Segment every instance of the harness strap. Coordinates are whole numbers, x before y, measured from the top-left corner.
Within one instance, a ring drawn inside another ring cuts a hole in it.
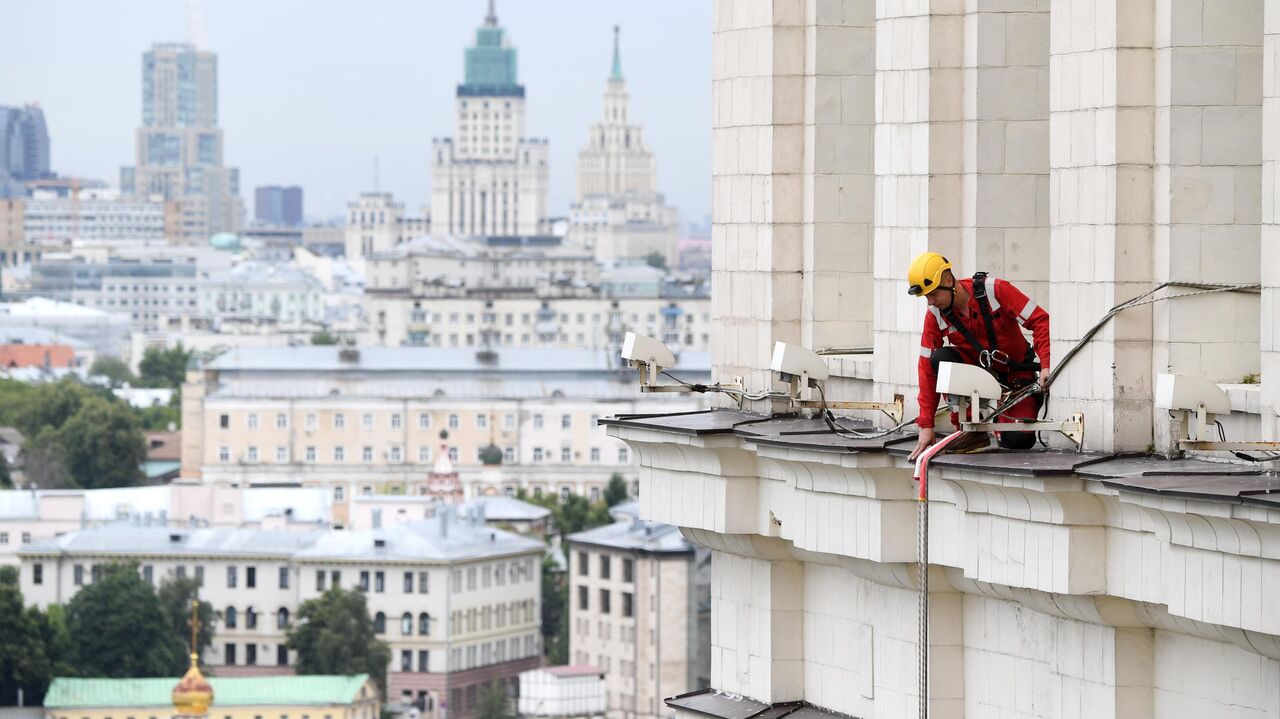
[[[961,334],[968,343],[978,351],[981,366],[993,372],[1002,385],[1009,385],[1008,376],[1010,372],[1031,371],[1040,371],[1040,364],[1034,360],[1034,349],[1029,345],[1022,361],[1013,361],[999,349],[994,326],[993,315],[985,284],[988,272],[980,271],[973,276],[973,296],[979,306],[990,345],[983,344],[975,335],[954,313],[954,304],[941,312],[942,316]],[[988,364],[982,365],[984,355],[988,360]],[[1004,369],[997,368],[999,364],[1004,364]],[[998,359],[1003,354],[1004,360]]]

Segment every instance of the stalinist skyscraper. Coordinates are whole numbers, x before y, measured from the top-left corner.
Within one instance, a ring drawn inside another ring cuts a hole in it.
[[[628,96],[622,71],[619,28],[615,27],[613,58],[604,96],[602,120],[591,126],[587,143],[579,153],[577,169],[577,199],[571,208],[571,239],[591,249],[598,259],[642,258],[656,252],[665,258],[669,266],[675,266],[677,214],[656,190],[655,158],[645,143],[641,126],[629,123]]]
[[[475,44],[465,51],[465,81],[456,88],[457,137],[433,139],[431,206],[432,234],[460,237],[529,236],[543,233],[542,222],[546,216],[549,175],[547,140],[524,137],[525,88],[517,82],[517,52],[510,45],[490,0],[487,17],[476,33]]]

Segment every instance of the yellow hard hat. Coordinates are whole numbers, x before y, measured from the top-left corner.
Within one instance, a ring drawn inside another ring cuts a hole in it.
[[[909,267],[907,275],[908,283],[908,294],[915,296],[927,295],[939,286],[944,272],[952,267],[951,263],[941,254],[934,252],[923,252],[912,261]]]

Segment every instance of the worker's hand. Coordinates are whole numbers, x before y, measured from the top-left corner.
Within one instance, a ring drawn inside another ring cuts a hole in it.
[[[1042,394],[1046,394],[1048,388],[1049,372],[1043,372],[1039,375],[1038,382],[1040,390]]]
[[[927,448],[935,442],[935,430],[932,428],[921,428],[919,431],[917,445],[908,457],[909,461],[913,461]]]

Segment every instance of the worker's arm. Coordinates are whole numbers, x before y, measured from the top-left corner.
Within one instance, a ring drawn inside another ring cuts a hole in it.
[[[1032,333],[1034,350],[1041,366],[1041,376],[1047,376],[1050,369],[1050,319],[1048,313],[1011,283],[1004,281],[997,281],[995,290],[1000,304],[1016,314],[1020,324]]]
[[[934,428],[934,420],[939,398],[936,388],[936,375],[930,358],[933,351],[943,346],[943,337],[936,318],[932,312],[926,312],[924,320],[918,364],[919,389],[918,396],[919,413],[916,422],[918,428],[929,429]]]

